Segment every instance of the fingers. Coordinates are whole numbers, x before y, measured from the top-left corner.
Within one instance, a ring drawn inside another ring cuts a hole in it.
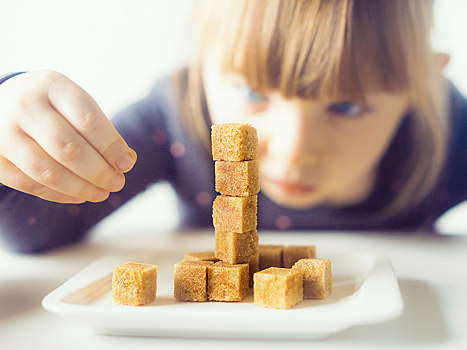
[[[80,203],[84,201],[77,198],[71,197],[47,188],[48,187],[42,185],[42,189],[38,187],[36,182],[31,179],[18,169],[15,165],[4,158],[0,157],[0,173],[1,175],[0,182],[14,189],[23,191],[23,189],[30,190],[35,190],[27,193],[35,192],[40,198],[61,203]]]
[[[59,114],[49,106],[44,106],[42,110],[38,111],[30,118],[25,118],[20,125],[21,129],[31,138],[29,148],[35,152],[39,152],[31,142],[33,140],[51,157],[59,164],[56,165],[61,165],[80,178],[96,186],[109,191],[118,191],[123,188],[125,181],[123,174],[112,167],[92,145],[85,139]],[[39,154],[37,159],[44,159],[45,155]],[[55,166],[56,172],[61,171],[58,166]],[[33,178],[42,183],[35,174]],[[27,142],[23,136],[20,142]],[[46,167],[51,168],[53,164],[47,164]],[[71,180],[70,176],[67,181]]]
[[[127,172],[132,168],[136,160],[136,153],[130,148],[119,134],[91,96],[66,77],[62,77],[52,83],[49,89],[49,97],[51,106],[72,125],[75,130],[114,168],[122,172]],[[65,93],[72,90],[75,93]]]
[[[1,175],[1,182],[8,186],[48,200],[63,202],[77,203],[85,201],[89,201],[98,202],[107,199],[110,192],[97,187],[78,176],[65,167],[58,163],[43,150],[36,142],[23,132],[19,131],[10,137],[10,143],[16,145],[15,149],[7,148],[4,149],[5,157],[0,157]],[[14,159],[14,163],[8,160],[8,158]]]
[[[85,200],[70,196],[51,189],[44,185],[38,183],[27,176],[12,163],[0,156],[0,171],[1,177],[0,182],[14,189],[36,195],[37,196],[43,199],[60,203],[83,203]]]

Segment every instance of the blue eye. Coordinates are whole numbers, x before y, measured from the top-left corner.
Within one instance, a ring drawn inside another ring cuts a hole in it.
[[[258,93],[258,92],[247,85],[242,85],[240,88],[245,97],[247,98],[250,103],[260,103],[264,102],[268,100],[267,96]]]
[[[330,105],[329,104],[328,110],[333,113],[344,117],[349,116],[347,117],[352,117],[360,115],[365,109],[361,106],[357,104],[350,102],[340,102],[338,103],[334,103]]]

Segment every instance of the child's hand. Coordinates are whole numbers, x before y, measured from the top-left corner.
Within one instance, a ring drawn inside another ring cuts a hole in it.
[[[65,76],[52,71],[35,71],[16,76],[0,85],[0,183],[47,200],[64,203],[78,203],[86,201],[98,202],[106,199],[110,192],[122,190],[125,179],[123,173],[129,171],[136,161],[136,153],[126,144],[96,103],[85,91]]]

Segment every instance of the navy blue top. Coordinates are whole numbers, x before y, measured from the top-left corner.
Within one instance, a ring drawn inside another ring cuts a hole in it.
[[[168,181],[174,188],[178,196],[182,228],[212,227],[212,202],[216,194],[214,190],[214,165],[210,152],[203,146],[192,139],[184,129],[171,92],[168,79],[161,79],[145,99],[132,105],[115,116],[112,121],[116,128],[129,145],[138,153],[138,161],[132,170],[126,174],[126,185],[120,192],[111,194],[107,200],[101,203],[61,204],[46,201],[0,185],[0,228],[1,236],[12,250],[27,253],[39,252],[81,240],[92,226],[149,186],[160,181]],[[395,176],[400,160],[408,151],[411,118],[404,120],[392,144],[382,162],[379,180],[370,198],[363,203],[351,207],[336,209],[317,207],[305,210],[298,210],[280,207],[260,192],[258,199],[258,229],[278,230],[284,228],[291,230],[358,230],[406,232],[416,230],[432,231],[435,219],[448,209],[467,198],[467,100],[451,85],[450,98],[452,132],[446,165],[438,183],[426,200],[416,206],[390,218],[384,217],[377,213],[395,196]]]

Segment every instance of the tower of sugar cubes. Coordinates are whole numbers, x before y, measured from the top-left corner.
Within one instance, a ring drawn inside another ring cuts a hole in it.
[[[256,228],[257,224],[257,195],[259,191],[258,166],[258,140],[257,131],[250,124],[232,124],[213,125],[211,130],[213,159],[215,163],[215,189],[219,194],[213,202],[213,223],[215,230],[215,252],[204,252],[185,254],[184,260],[176,264],[174,268],[174,296],[177,300],[188,301],[240,301],[244,299],[253,283],[253,274],[259,270],[259,240]]]
[[[259,270],[259,240],[256,228],[257,224],[257,195],[259,191],[258,135],[256,129],[249,124],[231,123],[227,124],[213,125],[211,134],[212,142],[212,155],[215,162],[215,189],[219,194],[213,202],[213,223],[215,230],[215,257],[221,261],[230,264],[248,264],[249,272],[249,285],[252,286],[253,274]]]

